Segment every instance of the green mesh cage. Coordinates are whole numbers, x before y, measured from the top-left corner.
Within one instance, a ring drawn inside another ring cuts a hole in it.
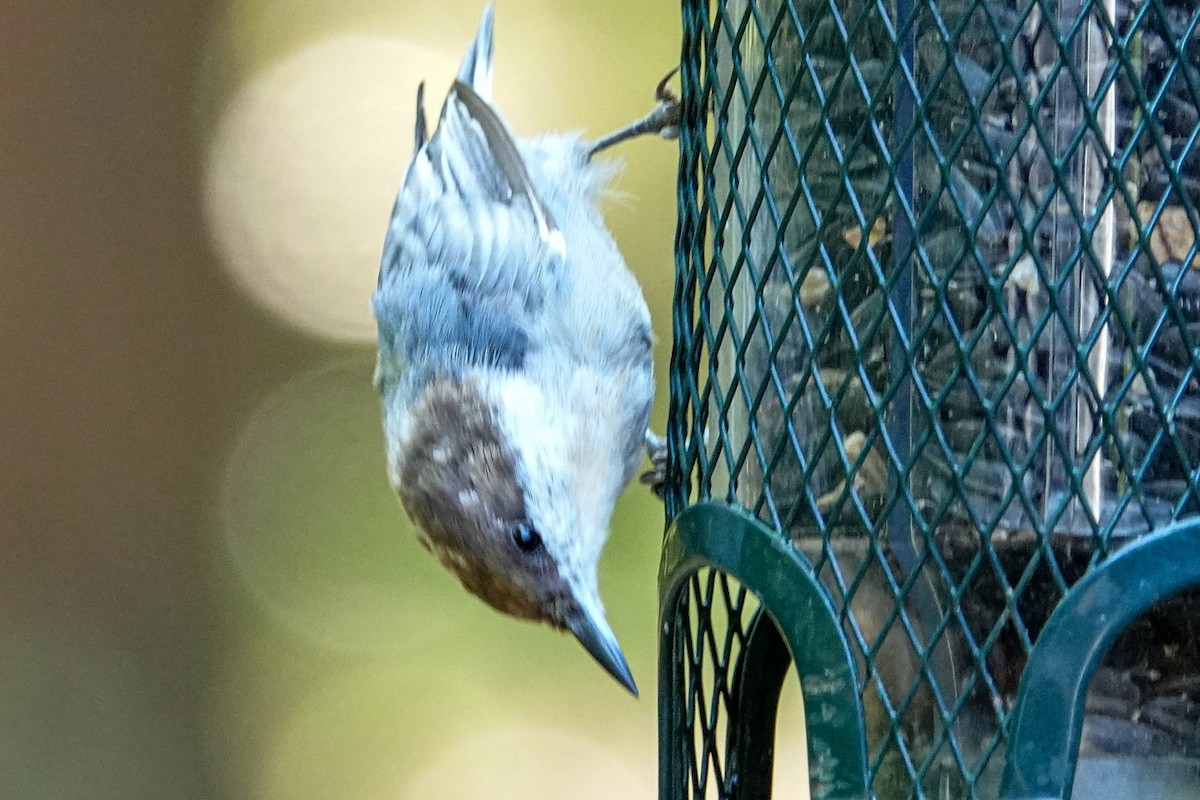
[[[1070,797],[1199,797],[1200,781],[1200,258],[1196,249],[1200,178],[1200,12],[1194,0],[733,0],[684,3],[683,119],[669,442],[668,531],[661,573],[661,798],[769,798],[775,760],[801,756],[775,750],[776,705],[787,676],[799,677],[808,737],[807,755],[812,797]]]

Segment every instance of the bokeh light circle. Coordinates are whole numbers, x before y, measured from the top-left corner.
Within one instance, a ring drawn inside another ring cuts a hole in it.
[[[448,800],[506,800],[513,798],[571,798],[575,800],[607,800],[611,798],[652,798],[656,796],[655,752],[646,750],[642,763],[631,761],[612,749],[571,729],[534,721],[508,722],[482,720],[470,734],[448,741],[439,753],[420,767],[404,785],[398,796],[404,798],[444,798]]]
[[[272,394],[253,413],[239,434],[222,479],[220,506],[227,551],[235,572],[254,599],[280,622],[315,642],[342,652],[415,652],[439,637],[454,637],[467,612],[464,602],[429,608],[428,598],[456,588],[432,558],[421,549],[385,477],[377,398],[371,383],[371,360],[362,357],[340,362],[297,377]]]
[[[479,715],[504,702],[494,693],[489,694],[470,680],[471,670],[467,665],[447,664],[441,669],[420,668],[416,663],[387,662],[364,663],[340,671],[292,696],[287,713],[261,727],[253,761],[257,775],[251,779],[252,795],[263,800],[405,800],[426,797],[454,799],[442,793],[415,796],[399,794],[395,788],[436,754],[439,742],[479,723]],[[457,698],[454,704],[444,702],[449,697]]]
[[[357,35],[323,40],[266,69],[236,92],[223,112],[211,142],[205,178],[205,202],[209,224],[225,267],[247,294],[278,317],[311,334],[340,341],[370,341],[375,331],[369,308],[388,215],[411,152],[416,88],[421,79],[448,82],[456,64],[453,58],[422,45],[398,39]]]

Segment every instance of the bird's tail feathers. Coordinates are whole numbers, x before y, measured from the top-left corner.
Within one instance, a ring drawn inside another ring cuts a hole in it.
[[[416,116],[414,134],[415,142],[414,153],[414,157],[425,144],[428,138],[428,133],[427,122],[424,105],[424,96],[425,84],[423,80],[418,87],[416,98]]]
[[[492,98],[493,26],[493,6],[489,3],[484,9],[476,36],[463,58],[458,75],[458,81],[469,86],[484,100],[490,102]]]

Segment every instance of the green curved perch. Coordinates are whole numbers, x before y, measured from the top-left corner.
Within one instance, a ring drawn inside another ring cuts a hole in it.
[[[1192,519],[1134,541],[1080,579],[1053,612],[1030,653],[1014,709],[1001,794],[1002,800],[1044,800],[1070,797],[1079,748],[1087,689],[1091,678],[1117,635],[1158,601],[1200,584],[1200,520]]]
[[[844,638],[836,611],[803,555],[766,526],[740,509],[712,501],[689,507],[678,516],[666,535],[659,575],[660,599],[660,799],[688,797],[687,768],[691,737],[686,730],[686,701],[683,682],[685,668],[677,609],[688,578],[701,568],[712,567],[733,576],[757,596],[774,625],[763,626],[761,618],[756,620],[739,666],[733,695],[763,719],[774,719],[771,692],[776,700],[785,670],[757,661],[789,653],[798,668],[805,709],[813,797],[822,800],[860,800],[867,797],[868,775],[863,713],[852,655]],[[754,736],[740,736],[738,727],[731,728],[726,763],[731,769],[746,769],[746,775],[731,771],[727,778],[733,799],[743,800],[768,796],[774,725]],[[772,643],[781,635],[786,651]],[[755,736],[769,737],[765,743]]]

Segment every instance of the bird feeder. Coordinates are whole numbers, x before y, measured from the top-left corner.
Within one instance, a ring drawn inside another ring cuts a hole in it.
[[[813,798],[992,798],[1200,796],[1200,170],[1200,10],[1192,0],[684,0],[680,198],[671,386],[669,526],[661,567],[661,798],[763,798],[771,793],[777,706],[783,681],[798,676],[804,707]]]

